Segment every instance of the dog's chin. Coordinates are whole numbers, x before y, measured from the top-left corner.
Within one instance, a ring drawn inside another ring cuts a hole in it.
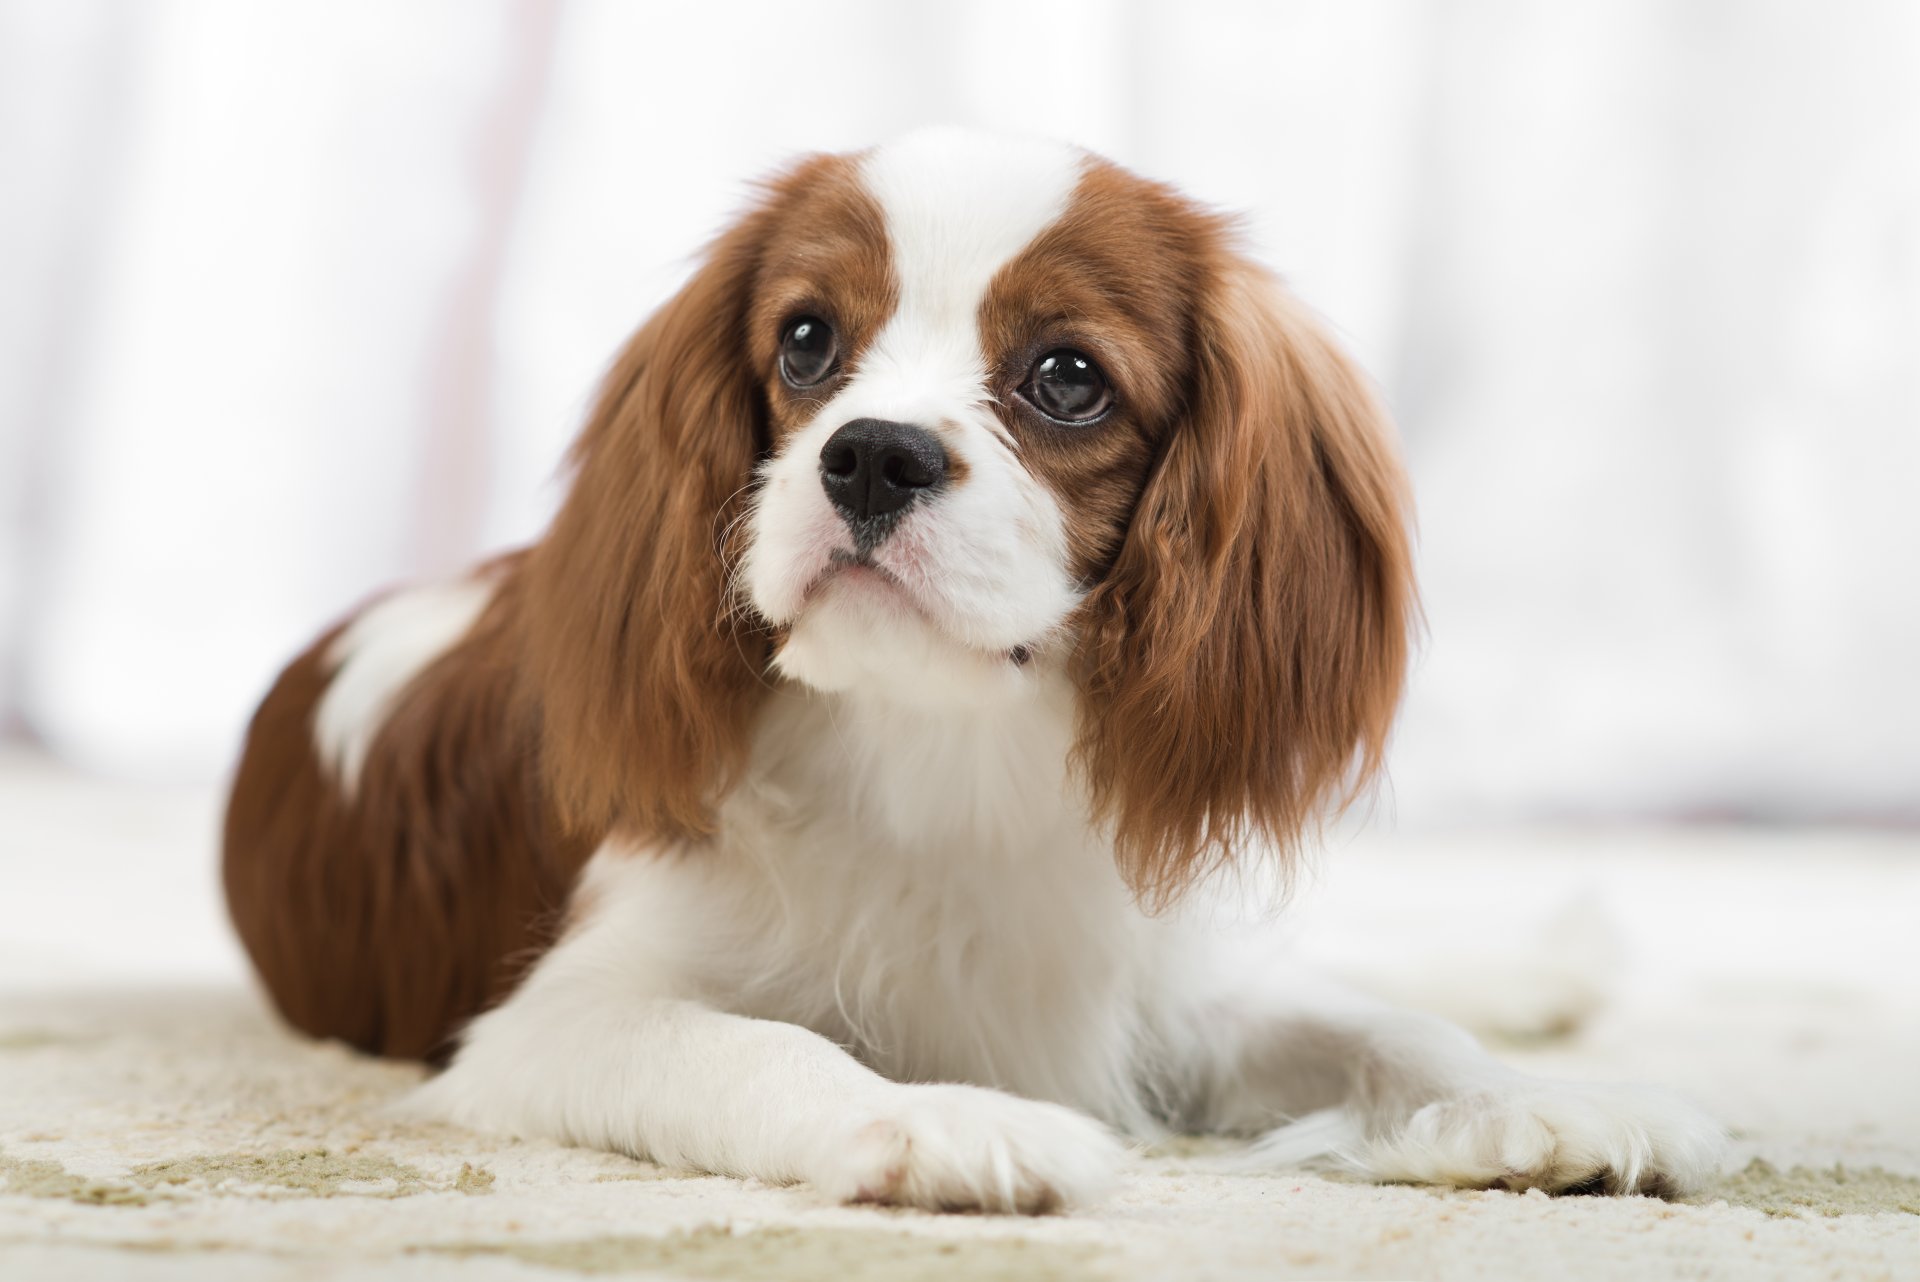
[[[888,578],[864,568],[831,575],[811,591],[774,659],[774,666],[785,676],[820,691],[840,693],[906,707],[941,711],[972,708],[1029,693],[1033,674],[1026,649],[991,651],[962,643]]]

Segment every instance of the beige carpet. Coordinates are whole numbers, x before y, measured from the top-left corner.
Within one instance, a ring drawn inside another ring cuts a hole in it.
[[[560,1278],[590,1275],[763,1279],[1492,1278],[1920,1278],[1920,844],[1911,837],[1628,832],[1363,840],[1331,853],[1300,907],[1308,949],[1377,986],[1510,1033],[1578,1027],[1505,1052],[1546,1072],[1662,1080],[1695,1094],[1735,1130],[1735,1154],[1722,1185],[1689,1203],[1378,1188],[1294,1173],[1254,1177],[1209,1171],[1216,1145],[1141,1156],[1119,1196],[1098,1208],[1046,1219],[950,1217],[826,1205],[809,1190],[677,1174],[614,1156],[386,1122],[379,1110],[415,1080],[415,1071],[292,1038],[270,1021],[239,974],[210,893],[211,797],[104,789],[19,758],[0,759],[0,1278]]]

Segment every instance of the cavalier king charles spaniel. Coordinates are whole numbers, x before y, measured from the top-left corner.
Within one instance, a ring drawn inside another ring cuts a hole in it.
[[[1087,1201],[1113,1183],[1132,1139],[1178,1130],[1259,1137],[1251,1161],[1334,1160],[1375,1179],[1567,1191],[1679,1193],[1714,1168],[1720,1131],[1690,1106],[1651,1088],[1545,1081],[1503,1066],[1455,1027],[1345,992],[1300,972],[1266,931],[1229,928],[1228,899],[1269,896],[1295,849],[1376,775],[1403,680],[1414,603],[1405,483],[1388,425],[1362,377],[1303,306],[1239,251],[1230,222],[1164,187],[1065,145],[943,129],[860,154],[813,156],[778,177],[619,355],[573,451],[571,491],[542,540],[455,580],[387,594],[323,636],[283,673],[254,718],[225,821],[225,881],[234,920],[274,1002],[296,1027],[373,1051],[445,1063],[413,1101],[435,1118],[770,1182],[808,1181],[834,1199],[1029,1213]]]

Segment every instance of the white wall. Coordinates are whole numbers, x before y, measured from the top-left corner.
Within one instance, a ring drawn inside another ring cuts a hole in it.
[[[648,6],[614,3],[11,0],[0,15],[0,494],[0,706],[64,754],[113,771],[203,778],[224,768],[251,703],[290,650],[369,589],[530,537],[550,510],[555,462],[612,347],[674,284],[756,175],[800,150],[862,146],[923,122],[954,121],[1065,135],[1246,214],[1253,241],[1348,337],[1388,390],[1416,473],[1430,634],[1395,754],[1392,806],[1403,825],[1577,813],[1920,818],[1920,171],[1920,9],[1895,0],[1813,5],[1595,0],[1561,3],[972,3],[935,7],[877,0]]]

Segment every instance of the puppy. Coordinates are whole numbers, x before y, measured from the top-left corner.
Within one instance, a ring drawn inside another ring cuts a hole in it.
[[[1713,1167],[1719,1132],[1692,1109],[1652,1090],[1535,1080],[1500,1065],[1454,1027],[1339,992],[1293,970],[1269,943],[1218,927],[1220,903],[1259,861],[1275,867],[1377,772],[1403,679],[1413,601],[1404,481],[1387,426],[1361,377],[1304,309],[1238,251],[1226,220],[1097,157],[1049,143],[937,130],[862,154],[812,157],[776,179],[620,355],[573,453],[572,490],[544,539],[454,581],[386,595],[322,638],[284,672],[253,721],[225,824],[225,880],[234,919],[274,1001],[294,1026],[380,1053],[451,1061],[416,1102],[439,1118],[767,1181],[809,1181],[835,1199],[1030,1213],[1093,1198],[1116,1177],[1121,1141],[1170,1129],[1262,1136],[1255,1156],[1277,1164],[1333,1156],[1374,1178],[1554,1190],[1682,1192]]]

